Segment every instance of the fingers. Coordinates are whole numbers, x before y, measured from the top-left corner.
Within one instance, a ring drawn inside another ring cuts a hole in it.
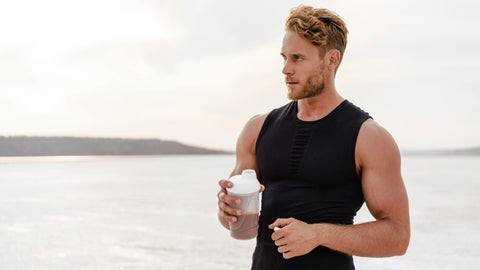
[[[288,229],[289,228],[281,228],[281,229],[274,231],[271,236],[271,239],[276,242],[282,239],[286,240],[285,239],[285,237],[287,237],[290,233]],[[285,244],[284,242],[280,242],[280,244],[276,246],[282,245]]]
[[[286,246],[279,246],[277,249],[279,253],[285,253],[289,251],[288,247]]]
[[[311,241],[315,240],[307,237],[304,234],[310,230],[309,224],[293,218],[279,218],[273,223],[269,225],[269,228],[272,229],[276,227],[281,227],[281,229],[277,230],[272,233],[271,238],[274,242],[277,247],[278,252],[282,254],[283,258],[288,259],[298,256],[306,254],[318,245]]]
[[[282,254],[283,258],[285,259],[289,259],[293,257],[295,257],[294,252],[291,251],[291,246],[287,244],[277,245],[278,241],[277,241],[274,243],[278,246],[277,251]]]
[[[265,186],[263,185],[261,185],[259,193],[260,191],[260,193],[263,192],[265,190]]]
[[[288,252],[285,252],[282,254],[284,259],[289,259],[295,257],[294,253],[290,251],[286,251]]]
[[[229,205],[237,206],[241,205],[241,201],[240,199],[236,197],[230,196],[225,191],[221,190],[218,194],[217,196],[219,200],[219,202],[223,202]]]
[[[275,241],[275,245],[278,246],[277,251],[282,254],[283,258],[285,259],[289,259],[295,257],[295,252],[292,251],[292,246],[290,242],[284,237],[279,240]]]
[[[292,222],[296,220],[293,218],[286,218],[288,219],[282,218],[277,218],[279,219],[275,220],[276,221],[268,226],[270,229],[274,229],[276,227],[284,227],[292,223]]]
[[[219,200],[218,203],[220,215],[222,219],[228,222],[234,222],[238,221],[236,216],[238,216],[242,214],[241,210],[236,208],[232,207],[224,201],[223,202],[220,198],[224,198],[229,195],[222,194],[224,195],[219,195]]]
[[[272,233],[271,237],[273,241],[277,241],[281,239],[283,239],[290,234],[289,230],[285,227],[297,220],[293,218],[286,218],[288,219],[283,218],[279,218],[273,223],[268,226],[270,229],[274,229],[276,227],[281,227],[281,229],[277,230]],[[282,241],[280,245],[284,244]]]
[[[227,192],[226,188],[231,187],[233,186],[232,182],[231,182],[227,180],[220,180],[219,183],[221,189],[217,196],[219,200],[230,205],[241,205],[241,200],[235,197],[229,196],[227,193]]]
[[[241,210],[231,206],[236,206],[241,205],[241,199],[234,197],[228,195],[226,188],[233,186],[231,182],[227,180],[220,180],[219,185],[221,188],[217,195],[218,199],[218,204],[220,211],[220,215],[225,221],[230,222],[237,222],[237,216],[242,214]]]
[[[229,205],[223,202],[219,201],[218,203],[219,207],[220,210],[231,216],[238,216],[242,214],[242,213],[241,209],[236,208],[232,207]]]
[[[279,247],[285,246],[289,243],[287,239],[288,238],[283,237],[279,239],[275,241],[274,240],[275,245]]]
[[[220,209],[219,213],[221,218],[227,222],[235,222],[237,221],[237,217],[233,215],[231,215],[224,211],[220,208]]]
[[[223,180],[223,179],[219,181],[220,188],[221,186],[222,188],[223,189],[229,188],[233,186],[233,183],[227,180]]]

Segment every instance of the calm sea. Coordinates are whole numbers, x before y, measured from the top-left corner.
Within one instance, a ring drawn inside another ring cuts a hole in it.
[[[0,269],[40,270],[45,269],[166,269],[249,269],[255,240],[243,241],[231,239],[228,232],[221,227],[216,219],[218,179],[227,177],[234,164],[234,156],[156,156],[150,157],[60,157],[26,158],[0,158]],[[405,256],[389,258],[355,258],[357,269],[480,269],[480,157],[409,157],[403,157],[403,174],[410,201],[412,236],[409,250]],[[357,216],[356,222],[372,220],[364,206]]]

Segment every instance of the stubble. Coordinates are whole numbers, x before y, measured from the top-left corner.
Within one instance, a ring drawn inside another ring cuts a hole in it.
[[[300,92],[296,93],[293,92],[292,89],[288,88],[288,98],[292,100],[297,101],[301,99],[312,97],[319,95],[324,91],[325,85],[321,70],[318,71],[309,76],[304,87]]]

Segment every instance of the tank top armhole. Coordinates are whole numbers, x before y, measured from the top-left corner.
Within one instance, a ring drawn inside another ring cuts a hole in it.
[[[262,139],[266,131],[270,125],[272,121],[280,116],[285,113],[287,113],[291,111],[294,105],[294,104],[293,100],[292,102],[288,103],[281,107],[274,109],[268,113],[268,114],[260,130],[259,134],[255,143],[255,153],[257,153],[259,143]]]
[[[273,114],[275,110],[271,110],[273,111],[269,112],[263,123],[256,141],[255,144],[255,153],[257,153],[259,143],[262,139],[266,129],[267,129],[270,123],[273,116]]]
[[[360,119],[359,124],[355,131],[354,136],[354,138],[353,143],[354,141],[353,147],[354,151],[353,152],[353,157],[355,172],[355,174],[360,181],[361,179],[361,175],[359,175],[357,168],[356,151],[356,147],[358,139],[359,132],[364,123],[369,119],[373,119],[373,117],[368,114],[367,114],[362,118]]]

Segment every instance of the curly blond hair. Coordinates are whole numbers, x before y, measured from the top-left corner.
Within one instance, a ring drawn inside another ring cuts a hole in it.
[[[291,9],[290,13],[286,21],[285,27],[287,31],[293,31],[307,39],[314,45],[320,48],[322,55],[331,49],[337,49],[340,53],[340,63],[341,61],[346,47],[348,30],[347,29],[345,23],[338,15],[327,9],[316,9],[310,6],[301,5]]]

